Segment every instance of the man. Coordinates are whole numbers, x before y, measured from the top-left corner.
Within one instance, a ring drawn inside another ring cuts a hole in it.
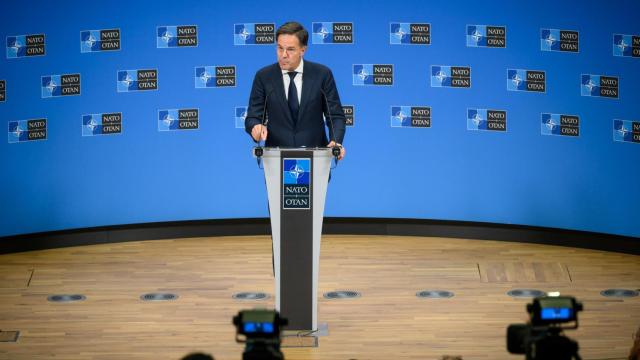
[[[345,149],[341,145],[344,138],[346,121],[334,79],[331,70],[323,65],[303,60],[308,40],[308,32],[298,22],[287,22],[276,31],[277,51],[277,63],[264,67],[256,73],[251,91],[245,124],[245,128],[255,142],[264,141],[267,147],[340,147],[339,160],[345,157]],[[329,140],[324,129],[323,113],[327,121]],[[262,119],[268,119],[265,125]]]

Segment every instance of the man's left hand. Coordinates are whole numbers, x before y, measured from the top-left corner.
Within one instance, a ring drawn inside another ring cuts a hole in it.
[[[327,146],[328,148],[332,148],[336,146],[338,146],[340,149],[340,155],[338,156],[338,160],[342,160],[345,156],[346,152],[345,148],[340,144],[333,141],[331,141]]]

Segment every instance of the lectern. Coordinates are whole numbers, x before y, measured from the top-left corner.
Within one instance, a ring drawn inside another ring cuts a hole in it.
[[[332,148],[263,148],[263,161],[268,195],[273,244],[275,279],[275,298],[276,308],[284,318],[288,319],[289,323],[286,330],[318,330],[317,303],[320,246],[324,208],[332,155]]]

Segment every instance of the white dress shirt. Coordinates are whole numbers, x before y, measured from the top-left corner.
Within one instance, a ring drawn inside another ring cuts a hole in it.
[[[294,82],[297,90],[298,102],[300,105],[302,90],[303,67],[304,63],[302,57],[300,63],[295,70],[297,73],[294,78]],[[288,101],[288,92],[290,81],[290,77],[288,74],[289,70],[282,70],[284,86],[284,92]]]

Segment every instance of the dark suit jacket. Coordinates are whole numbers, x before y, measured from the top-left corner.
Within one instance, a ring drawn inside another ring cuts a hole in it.
[[[341,144],[344,138],[346,121],[334,79],[331,70],[323,65],[304,60],[302,92],[297,123],[294,125],[285,94],[282,71],[277,63],[263,68],[256,73],[251,91],[245,124],[245,129],[250,135],[252,127],[262,122],[266,98],[266,110],[268,135],[265,145],[269,147],[325,147],[329,142],[324,128],[323,113],[327,119],[326,124],[330,138]],[[322,91],[327,96],[325,101]],[[332,127],[329,118],[334,122]]]

